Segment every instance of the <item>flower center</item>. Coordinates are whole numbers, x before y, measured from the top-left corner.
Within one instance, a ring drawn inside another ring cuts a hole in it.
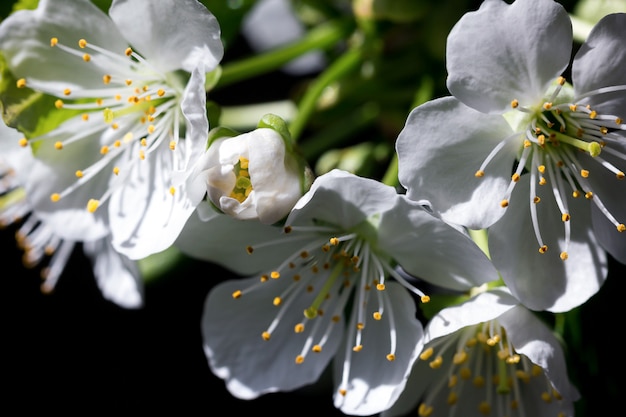
[[[396,357],[396,330],[391,301],[385,291],[385,277],[391,276],[420,296],[425,303],[429,297],[405,281],[393,268],[384,256],[377,253],[366,238],[354,231],[342,232],[332,225],[321,225],[309,227],[285,226],[285,236],[296,249],[275,270],[260,276],[260,282],[250,287],[232,293],[234,299],[245,298],[246,294],[268,285],[277,285],[277,292],[272,301],[278,313],[261,334],[264,340],[270,342],[272,334],[278,327],[295,323],[293,333],[301,342],[302,349],[294,359],[296,364],[302,364],[310,352],[320,353],[331,336],[344,334],[343,330],[333,332],[345,316],[347,322],[344,370],[338,393],[344,396],[348,393],[351,357],[363,349],[363,334],[370,325],[374,329],[381,320],[388,320],[388,339],[389,349],[385,359],[393,362]],[[269,242],[246,249],[251,255],[256,248],[275,244],[280,242]],[[291,280],[287,285],[277,282],[286,279]],[[295,311],[297,318],[292,318]]]
[[[248,169],[249,160],[245,158],[240,156],[238,162],[234,166],[233,171],[236,178],[235,185],[229,196],[230,197],[236,199],[239,203],[243,203],[252,191],[253,189]]]
[[[181,128],[181,112],[178,105],[184,86],[171,74],[162,73],[129,47],[125,51],[115,52],[80,39],[75,47],[62,44],[57,37],[50,40],[51,47],[71,56],[80,57],[87,67],[85,74],[94,78],[81,83],[81,88],[53,86],[33,80],[21,79],[16,82],[18,87],[28,87],[56,97],[55,107],[74,115],[63,122],[63,126],[29,140],[34,143],[34,151],[50,142],[59,151],[84,138],[99,143],[96,155],[83,155],[86,166],[75,170],[76,182],[65,189],[51,195],[51,200],[55,202],[68,195],[97,175],[108,175],[112,176],[110,188],[102,195],[89,201],[86,208],[93,213],[110,195],[113,189],[122,185],[130,176],[133,166],[156,150],[165,146],[175,152]],[[182,166],[183,158],[174,153],[174,166]],[[175,193],[172,186],[170,193]]]
[[[516,353],[508,341],[505,331],[496,320],[468,327],[450,336],[439,338],[428,344],[420,356],[420,360],[428,363],[430,369],[437,374],[424,399],[418,408],[418,416],[425,417],[432,415],[436,407],[446,405],[452,409],[458,403],[462,403],[464,408],[474,404],[476,411],[487,416],[494,412],[500,415],[512,415],[523,417],[527,415],[524,409],[525,403],[542,404],[546,407],[554,407],[558,410],[561,397],[547,378],[542,368],[532,363],[526,356]],[[442,415],[441,411],[437,409],[437,414]]]
[[[538,222],[536,205],[542,201],[537,194],[537,186],[548,186],[560,211],[560,220],[564,223],[565,246],[559,257],[565,261],[568,257],[567,250],[570,239],[570,214],[567,202],[569,193],[574,199],[583,196],[593,202],[620,233],[626,230],[623,219],[618,219],[606,207],[603,200],[612,196],[599,193],[594,187],[592,172],[598,168],[610,171],[617,180],[623,180],[625,176],[623,168],[626,164],[626,155],[617,149],[625,138],[618,133],[626,130],[624,119],[619,116],[599,113],[590,106],[580,103],[587,98],[626,90],[626,86],[609,87],[586,94],[574,100],[572,90],[563,77],[559,77],[553,89],[542,103],[534,108],[522,107],[516,99],[512,100],[511,107],[516,111],[507,113],[505,117],[516,133],[501,142],[484,161],[474,176],[483,177],[487,166],[507,141],[521,139],[523,143],[511,181],[500,203],[503,208],[508,207],[513,189],[523,173],[530,174],[530,208],[532,222],[540,253],[545,253],[549,248],[544,242]],[[621,167],[599,155],[604,152]],[[587,154],[595,164],[589,165],[589,159],[580,155]]]

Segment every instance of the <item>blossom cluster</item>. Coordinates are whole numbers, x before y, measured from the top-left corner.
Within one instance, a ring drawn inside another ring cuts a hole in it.
[[[432,94],[405,105],[400,129],[391,134],[390,146],[363,141],[338,153],[315,151],[353,120],[342,120],[315,136],[314,116],[342,103],[343,90],[336,85],[352,76],[373,80],[387,69],[376,35],[391,24],[406,29],[435,11],[414,2],[327,2],[340,17],[307,32],[288,1],[263,0],[249,6],[240,30],[266,59],[230,66],[227,60],[231,19],[222,21],[218,6],[195,0],[114,0],[104,9],[90,0],[40,0],[35,7],[12,11],[0,24],[0,97],[4,121],[0,135],[0,221],[16,225],[26,266],[42,265],[42,291],[52,292],[75,247],[83,247],[103,296],[124,308],[142,308],[145,299],[140,263],[172,249],[232,272],[232,279],[220,280],[207,295],[201,319],[202,347],[211,370],[236,398],[251,400],[271,392],[290,391],[316,383],[331,369],[333,406],[346,415],[417,416],[573,416],[581,394],[568,373],[567,347],[546,318],[573,311],[596,295],[607,279],[610,260],[626,265],[626,81],[626,12],[609,13],[599,19],[576,50],[571,15],[555,0],[486,0],[454,21],[445,37],[445,94]],[[268,61],[271,68],[314,79],[293,106],[267,103],[252,121],[219,100],[219,88],[260,73]],[[382,175],[372,170],[378,149],[386,150],[389,169]],[[379,107],[361,107],[359,117],[385,112]],[[271,36],[278,24],[285,28],[286,40]],[[320,53],[331,46],[341,50],[336,55]]]

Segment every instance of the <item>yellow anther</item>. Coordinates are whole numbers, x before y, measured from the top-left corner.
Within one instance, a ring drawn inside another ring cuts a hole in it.
[[[59,100],[56,100],[54,104],[57,109],[61,109],[62,108],[64,104],[62,100],[58,99]]]
[[[53,202],[57,202],[59,201],[61,197],[60,194],[56,193],[53,193],[50,197],[51,201]]]
[[[511,102],[511,107],[514,109],[518,107],[519,105],[519,101],[517,99],[513,99]]]
[[[343,396],[345,396],[347,394],[347,390],[345,389],[339,389],[339,394]]]
[[[551,109],[553,104],[550,102],[545,102],[543,105],[544,110],[549,110]]]
[[[58,141],[54,144],[55,149],[59,150],[63,149],[63,145],[62,142]]]
[[[273,271],[270,273],[270,277],[273,279],[278,279],[280,277],[280,273],[277,271]]]
[[[382,316],[380,312],[377,311],[373,313],[373,318],[376,320],[381,320]]]
[[[172,150],[172,151],[176,149],[176,142],[174,141],[170,141],[169,146],[170,150]]]
[[[16,83],[17,88],[24,88],[26,85],[26,80],[25,78],[21,78],[17,80]]]
[[[87,41],[84,39],[80,39],[78,42],[78,44],[81,49],[86,47],[87,45]]]
[[[488,415],[490,415],[491,411],[491,407],[489,403],[485,401],[484,401],[479,404],[478,411],[487,416]]]
[[[163,97],[165,94],[165,90],[161,89],[160,88],[157,92],[157,94],[159,97]]]
[[[321,346],[317,344],[311,347],[313,348],[311,350],[315,353],[320,353],[322,350],[322,346]]]
[[[585,198],[588,199],[592,199],[593,197],[593,192],[589,191],[585,193]]]
[[[246,252],[249,254],[252,254],[254,250],[255,249],[251,246],[247,246],[246,248]]]
[[[145,154],[144,150],[140,150],[139,152],[139,156],[140,160],[145,160]]]
[[[355,352],[360,352],[362,350],[363,346],[361,345],[357,345],[352,348],[352,350]]]
[[[570,111],[575,112],[577,111],[577,105],[575,104],[571,104],[569,107]]]
[[[615,123],[618,125],[621,125],[623,123],[623,119],[622,119],[618,117],[615,119]]]
[[[616,177],[619,181],[620,180],[624,179],[625,175],[624,172],[620,171],[616,173]]]
[[[432,347],[428,347],[430,348],[425,349],[419,356],[421,360],[427,360],[431,357],[434,352],[434,350]]]
[[[395,354],[390,353],[386,355],[386,359],[391,362],[395,360],[396,357]]]
[[[541,146],[544,146],[545,142],[545,135],[542,134],[537,137],[538,144]]]
[[[128,56],[132,55],[133,51],[132,48],[128,47],[125,51],[125,55]]]
[[[565,84],[566,80],[563,76],[559,76],[557,80],[557,83],[562,86]]]
[[[461,351],[456,353],[455,354],[453,357],[453,362],[455,365],[459,365],[463,363],[467,360],[468,356],[466,352],[465,351]]]
[[[112,168],[114,169],[112,170],[115,175],[118,175],[120,171],[120,168],[116,166],[117,167]]]
[[[539,172],[543,174],[544,173],[546,168],[545,165],[539,165],[537,168]]]
[[[453,391],[451,391],[448,396],[447,400],[447,404],[450,405],[454,405],[457,403],[458,399],[458,395]]]
[[[550,393],[546,392],[542,392],[541,397],[544,402],[549,403],[552,401],[552,397],[551,397]]]
[[[580,173],[583,178],[587,178],[589,175],[589,171],[584,169],[583,168],[580,172]]]
[[[106,74],[102,77],[104,85],[108,85],[111,82],[112,76],[108,74]]]
[[[329,243],[334,246],[337,246],[339,243],[339,239],[335,237],[331,237],[333,238],[330,238]]]
[[[119,128],[119,124],[117,123],[112,123],[111,128],[115,130]]]
[[[568,213],[563,213],[562,216],[562,221],[565,222],[569,221],[571,217],[570,216]]]
[[[172,185],[169,189],[169,192],[172,196],[175,195],[176,191],[176,188],[173,186]]]
[[[530,148],[528,147],[532,146],[532,144],[530,140],[526,139],[523,142],[523,147],[526,148]]]
[[[484,386],[485,382],[485,381],[484,377],[478,375],[473,378],[472,384],[476,387],[480,388]]]
[[[96,103],[98,106],[102,106],[103,102],[104,101],[100,98],[98,98],[97,100],[96,98]]]
[[[144,138],[143,137],[140,141],[140,145],[144,147],[147,146],[147,140]]]
[[[536,196],[533,198],[533,202],[536,204],[540,202],[541,201],[540,197]]]
[[[430,301],[430,297],[426,295],[424,295],[420,297],[421,302],[424,303],[428,303]]]
[[[125,82],[126,85],[129,86],[132,84],[132,80],[130,79],[126,79]]]
[[[89,119],[89,114],[85,113],[81,115],[81,119],[84,121],[88,121]]]
[[[19,141],[19,145],[22,147],[24,147],[28,146],[28,140],[25,138],[21,138]]]
[[[504,208],[508,207],[509,203],[510,202],[506,199],[504,199],[500,202],[500,206],[503,208]]]
[[[109,147],[105,145],[103,145],[100,150],[100,152],[102,155],[106,155],[109,151]]]
[[[271,335],[270,334],[269,332],[265,331],[262,334],[262,338],[266,341],[270,340]]]
[[[483,170],[477,170],[474,175],[475,177],[480,178],[484,176],[485,174]]]
[[[589,113],[590,120],[591,119],[595,119],[597,116],[597,112],[594,110]]]
[[[303,332],[305,328],[304,324],[300,323],[299,323],[294,326],[294,332],[297,333],[301,333]]]
[[[87,204],[87,209],[90,213],[94,213],[98,208],[100,203],[98,200],[94,199],[90,199]]]
[[[572,193],[572,197],[574,198],[578,198],[580,196],[580,192],[578,190],[574,190]]]
[[[360,322],[356,324],[356,328],[359,330],[363,330],[365,326],[364,327],[364,323]]]
[[[269,279],[269,277],[265,274],[264,274],[260,276],[260,281],[263,282],[267,282]]]
[[[621,223],[622,224],[617,225],[617,227],[616,227],[619,232],[623,232],[626,231],[626,227],[625,224]]]
[[[385,285],[381,283],[380,283],[376,285],[376,289],[380,291],[386,290],[385,289]]]
[[[147,130],[149,134],[150,134],[154,133],[155,129],[156,129],[154,125],[149,125]]]
[[[436,369],[440,368],[443,363],[443,359],[442,356],[437,356],[433,361],[429,362],[429,365],[431,369]]]
[[[604,127],[600,127],[600,132],[604,135],[608,134],[608,128],[603,126]]]
[[[511,178],[513,182],[518,182],[520,178],[520,175],[518,173],[514,173]]]
[[[54,37],[53,36],[50,40],[50,46],[53,47],[57,45],[58,43],[58,38]]]
[[[568,259],[568,253],[564,251],[565,252],[561,252],[560,257],[560,259],[564,261]]]
[[[547,182],[547,180],[543,177],[542,176],[539,180],[539,185],[545,185]]]
[[[86,53],[82,57],[85,62],[89,62],[91,59],[91,58],[90,54]]]
[[[430,417],[433,412],[433,408],[432,406],[428,406],[424,403],[421,403],[419,407],[418,408],[418,416],[421,417]]]
[[[278,296],[273,299],[273,305],[275,306],[279,306],[282,302],[282,301],[281,297],[278,297]]]
[[[69,88],[65,88],[67,89],[64,89],[63,93],[65,96],[69,96],[71,94],[71,90]]]
[[[242,296],[242,292],[241,290],[237,290],[232,293],[232,295],[233,299],[237,299],[241,297]]]
[[[468,380],[472,377],[472,373],[469,367],[464,367],[460,369],[459,372],[460,377],[464,380]]]
[[[78,169],[75,173],[75,176],[78,178],[82,178],[83,176],[83,171],[79,170]]]

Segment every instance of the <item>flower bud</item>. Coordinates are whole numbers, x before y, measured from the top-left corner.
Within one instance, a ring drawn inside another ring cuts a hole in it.
[[[222,212],[238,219],[247,220],[256,219],[265,224],[274,224],[286,216],[304,192],[306,185],[307,170],[291,149],[285,136],[288,132],[282,120],[272,115],[270,119],[266,117],[259,123],[260,127],[250,132],[238,135],[226,129],[220,129],[218,135],[231,135],[216,138],[211,142],[207,150],[202,175],[205,181],[208,198]],[[275,125],[277,120],[282,123]]]

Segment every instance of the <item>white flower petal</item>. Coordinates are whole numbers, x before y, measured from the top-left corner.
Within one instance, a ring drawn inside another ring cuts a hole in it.
[[[137,264],[115,251],[112,246],[110,238],[108,237],[96,241],[84,242],[83,246],[85,254],[92,260],[94,274],[99,288],[105,298],[124,308],[138,308],[143,306],[143,284]]]
[[[555,387],[563,397],[569,401],[576,401],[580,396],[577,390],[569,381],[566,362],[560,343],[549,328],[530,311],[522,306],[518,306],[500,315],[498,320],[506,329],[507,335],[516,352],[525,355],[534,363],[542,368]]]
[[[544,242],[548,247],[547,253],[539,254],[539,245],[535,236],[529,208],[529,191],[528,178],[524,176],[515,187],[510,204],[501,220],[489,228],[489,249],[493,262],[510,290],[524,305],[533,310],[548,310],[554,312],[564,312],[582,304],[599,290],[607,275],[607,263],[605,253],[599,246],[591,229],[589,201],[571,198],[568,201],[570,212],[574,214],[569,221],[571,228],[571,240],[567,249],[570,258],[564,261],[560,259],[559,254],[566,249],[564,245],[564,225],[559,216],[559,210],[551,194],[542,196],[541,192],[551,193],[550,189],[539,188],[541,202],[536,205],[539,226]]]
[[[511,141],[490,161],[483,178],[475,178],[475,173],[495,146],[513,133],[504,119],[498,116],[485,115],[464,105],[454,98],[448,97],[434,100],[418,107],[411,112],[403,129],[399,135],[396,145],[399,161],[399,180],[407,190],[407,195],[414,200],[425,199],[431,201],[433,207],[445,220],[475,229],[487,227],[499,219],[503,213],[499,204],[510,181],[511,170],[519,144],[517,141]]]
[[[415,318],[416,308],[415,302],[406,290],[397,283],[389,282],[384,290],[391,301],[388,306],[392,311],[385,311],[380,321],[369,320],[363,332],[363,351],[352,353],[350,344],[346,347],[351,352],[350,363],[349,384],[350,388],[344,397],[335,390],[335,406],[347,415],[371,415],[381,412],[393,404],[403,390],[412,364],[420,350],[423,329],[421,323]],[[335,381],[341,381],[346,351],[339,351],[334,361]],[[397,338],[397,348],[394,361],[388,361],[385,356],[390,352],[389,337],[392,330]],[[385,314],[392,314],[394,318],[394,329],[391,328]]]
[[[263,340],[262,333],[266,330],[281,308],[273,305],[272,301],[291,281],[286,279],[270,280],[262,284],[257,290],[244,294],[236,300],[232,295],[236,290],[242,290],[259,282],[259,277],[246,279],[232,280],[219,284],[211,290],[206,300],[202,320],[202,331],[204,343],[204,350],[213,373],[226,381],[227,388],[234,396],[244,399],[253,399],[265,393],[280,391],[290,391],[316,381],[324,370],[335,353],[340,342],[344,324],[343,321],[331,324],[333,329],[328,342],[320,353],[309,353],[303,363],[295,364],[295,357],[300,354],[312,325],[306,326],[303,333],[294,333],[294,326],[303,320],[302,306],[310,305],[315,294],[301,290],[290,306],[295,307],[287,311],[279,325],[273,332],[269,340]],[[329,315],[314,319],[330,321]]]
[[[219,24],[214,16],[202,4],[195,0],[160,0],[156,2],[149,0],[114,0],[109,12],[110,16],[134,48],[161,71],[166,72],[182,69],[191,73],[195,67],[202,63],[206,71],[212,71],[223,57],[223,46],[221,42]]]
[[[509,109],[512,100],[517,99],[521,105],[535,105],[543,96],[549,84],[564,71],[569,63],[572,47],[572,27],[568,14],[560,4],[551,0],[536,0],[516,1],[510,5],[501,0],[488,0],[483,2],[478,11],[467,13],[458,21],[448,36],[446,58],[448,73],[447,85],[450,92],[465,104],[482,112],[501,113]]]
[[[39,87],[48,91],[63,91],[63,89],[98,88],[102,86],[102,71],[96,66],[86,64],[80,56],[72,56],[56,48],[50,46],[51,37],[57,37],[60,43],[78,49],[77,41],[84,38],[89,42],[122,54],[128,45],[111,19],[99,9],[90,0],[79,0],[71,2],[52,0],[41,0],[36,11],[25,10],[14,13],[0,25],[0,48],[16,78],[25,77],[27,82],[36,82]]]
[[[498,273],[481,249],[468,237],[403,197],[399,196],[395,207],[382,215],[379,227],[378,245],[397,261],[405,271],[428,282],[447,288],[464,291],[472,287],[498,279]]]

